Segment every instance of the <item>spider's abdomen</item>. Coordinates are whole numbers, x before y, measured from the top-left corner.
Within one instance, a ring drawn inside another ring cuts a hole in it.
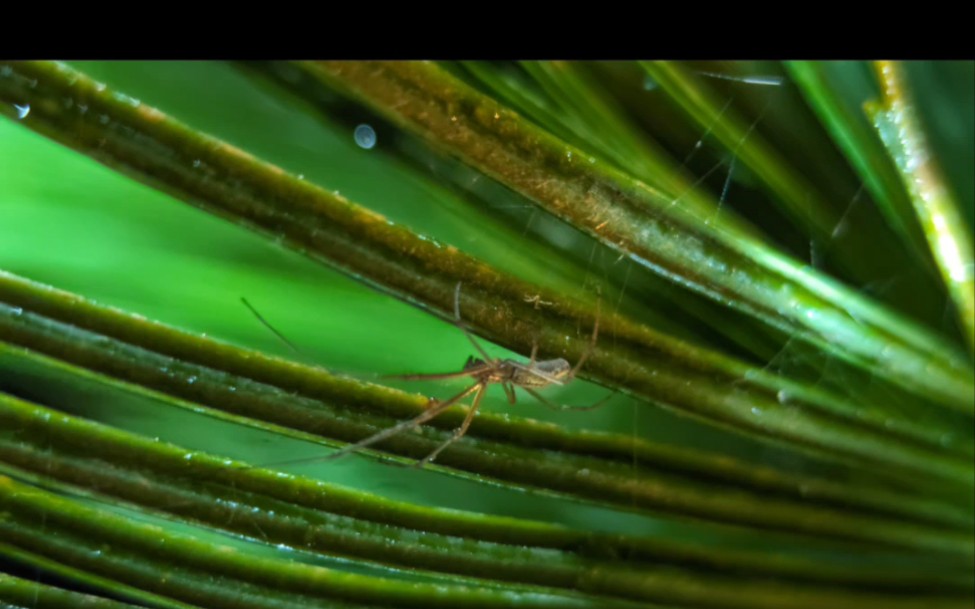
[[[549,360],[537,361],[532,368],[524,367],[512,368],[510,380],[514,385],[525,387],[544,387],[554,384],[561,384],[561,381],[567,380],[571,369],[569,362],[561,358]]]

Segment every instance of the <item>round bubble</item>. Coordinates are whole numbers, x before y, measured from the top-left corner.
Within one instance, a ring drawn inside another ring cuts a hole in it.
[[[375,130],[369,124],[359,124],[354,131],[354,140],[358,146],[364,149],[371,149],[376,145],[377,137]]]

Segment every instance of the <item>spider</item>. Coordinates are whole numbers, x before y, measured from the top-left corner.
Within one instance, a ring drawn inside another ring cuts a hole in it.
[[[597,302],[597,314],[588,348],[573,367],[564,359],[537,360],[537,343],[533,347],[528,363],[508,359],[492,358],[463,324],[460,313],[460,297],[461,283],[457,283],[454,296],[454,309],[455,323],[462,331],[482,358],[469,357],[462,370],[450,373],[394,375],[387,377],[408,380],[440,380],[469,377],[475,381],[472,385],[455,395],[443,401],[433,400],[424,412],[419,415],[343,448],[321,460],[325,461],[337,459],[416,427],[434,418],[469,395],[474,394],[473,400],[465,419],[449,438],[423,459],[416,463],[415,467],[421,468],[431,462],[445,449],[465,434],[478,410],[487,387],[493,384],[500,384],[510,405],[516,404],[515,386],[520,388],[542,403],[552,408],[586,410],[596,408],[608,399],[611,395],[590,406],[577,407],[554,404],[535,390],[552,385],[564,385],[571,381],[592,353],[598,336],[599,318]]]

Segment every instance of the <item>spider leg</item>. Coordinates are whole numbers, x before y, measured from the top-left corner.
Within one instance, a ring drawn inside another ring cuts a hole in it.
[[[257,310],[245,297],[241,296],[240,299],[241,301],[259,321],[263,325],[268,329],[278,338],[293,351],[297,354],[303,355],[301,351],[287,338],[264,318]]]
[[[495,366],[489,362],[478,366],[473,366],[464,370],[450,373],[414,374],[390,375],[384,375],[380,378],[385,378],[405,380],[443,380],[468,376],[472,376],[491,369]]]
[[[595,348],[598,335],[600,313],[601,311],[601,299],[597,299],[596,308],[596,315],[592,334],[589,345],[586,350],[576,364],[569,373],[569,379],[574,378],[578,371],[591,355]]]
[[[478,388],[468,413],[460,427],[455,430],[449,439],[436,448],[433,452],[423,459],[415,464],[415,467],[422,468],[427,464],[433,461],[443,450],[462,437],[466,432],[479,408],[486,386],[483,382],[475,386]]]
[[[396,425],[348,446],[322,459],[326,461],[331,461],[396,435],[404,431],[415,427],[435,417],[468,395],[482,387],[482,383],[477,383],[459,393],[445,401],[433,404],[417,417],[400,423]]]
[[[297,464],[332,461],[344,457],[351,453],[375,444],[421,424],[435,417],[482,386],[481,382],[471,386],[447,400],[442,402],[436,402],[419,415],[366,438],[356,443],[349,445],[330,455],[284,461],[273,463],[266,465],[273,467]]]
[[[460,294],[462,282],[458,282],[455,288],[454,308],[455,320],[455,324],[465,335],[481,356],[485,362],[491,362],[495,360],[489,355],[468,330],[462,320],[460,313]]]
[[[615,392],[611,393],[604,397],[593,405],[585,406],[577,406],[557,404],[549,400],[533,389],[526,387],[520,387],[541,403],[546,406],[554,410],[578,410],[576,411],[592,410],[601,407],[611,398],[617,393]]]
[[[506,397],[510,405],[516,404],[516,396],[514,388],[510,382],[502,382],[502,387],[505,392]]]

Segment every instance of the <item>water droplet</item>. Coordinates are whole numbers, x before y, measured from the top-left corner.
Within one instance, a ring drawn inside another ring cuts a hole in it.
[[[751,410],[752,414],[758,416],[762,415],[762,411],[760,408],[756,407],[752,407]]]
[[[30,110],[30,105],[26,104],[22,106],[17,104],[13,104],[17,112],[18,119],[23,119],[29,114]]]
[[[656,89],[658,85],[655,79],[648,74],[644,76],[643,83],[643,89],[646,91],[651,91]]]
[[[24,310],[20,307],[13,307],[12,306],[11,311],[13,315],[21,315],[23,311]]]
[[[785,390],[779,390],[776,395],[778,402],[783,404],[787,402],[790,396],[788,394]]]
[[[198,379],[198,377],[194,375],[187,378],[187,383],[191,384],[195,383]]]
[[[194,168],[198,168],[202,166],[202,161],[199,159],[195,159],[192,164],[192,165]]]
[[[375,146],[377,142],[377,135],[373,128],[367,124],[359,124],[354,131],[354,139],[356,144],[361,148],[369,150]]]

